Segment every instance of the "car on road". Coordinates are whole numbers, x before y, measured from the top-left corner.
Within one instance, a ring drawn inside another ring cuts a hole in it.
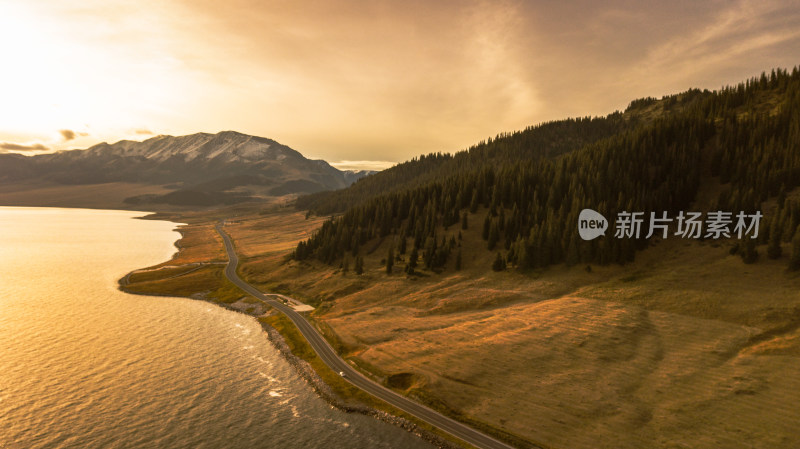
[[[344,378],[345,377],[347,377],[346,373],[344,371],[340,371],[339,374],[340,376]]]

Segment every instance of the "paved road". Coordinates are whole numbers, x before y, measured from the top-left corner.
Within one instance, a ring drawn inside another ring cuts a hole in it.
[[[239,261],[230,238],[218,223],[216,227],[224,241],[229,260],[225,272],[228,279],[243,290],[261,300],[280,311],[290,318],[326,365],[336,372],[342,372],[346,374],[345,380],[372,395],[377,397],[394,406],[478,448],[493,449],[512,449],[512,447],[480,432],[462,423],[456,421],[410,399],[386,388],[365,377],[340,358],[334,350],[316,329],[300,314],[276,299],[275,295],[263,293],[237,276],[236,269]]]

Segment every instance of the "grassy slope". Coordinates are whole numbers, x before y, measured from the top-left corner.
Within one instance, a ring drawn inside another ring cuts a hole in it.
[[[474,422],[553,447],[631,447],[710,447],[748,445],[755,447],[791,447],[800,419],[794,411],[800,396],[800,276],[784,272],[787,256],[774,262],[763,257],[754,265],[746,265],[727,252],[727,245],[669,239],[639,254],[635,263],[625,266],[554,268],[528,273],[486,271],[492,254],[484,250],[479,228],[483,212],[470,217],[471,228],[463,232],[463,270],[409,277],[400,274],[403,263],[396,264],[396,274],[387,277],[380,263],[390,242],[384,241],[365,257],[366,273],[360,277],[326,265],[286,262],[287,250],[321,223],[319,219],[304,220],[303,214],[285,211],[263,215],[238,209],[218,212],[218,216],[240,214],[227,226],[242,256],[241,275],[265,289],[276,289],[322,305],[312,317],[347,358],[398,390]],[[218,217],[197,217],[185,228],[180,257],[161,265],[160,269],[130,276],[144,291],[189,295],[201,290],[225,302],[237,299],[241,293],[226,290],[226,281],[216,275],[212,264],[192,271],[196,262],[225,260],[221,244],[211,227]],[[208,284],[191,277],[203,275]]]
[[[247,244],[273,219],[260,217],[240,221],[230,232],[249,256],[240,272],[254,283],[292,293],[321,306],[313,316],[327,328],[330,337],[347,357],[403,392],[435,406],[533,441],[556,447],[596,447],[598,440],[609,447],[716,447],[747,442],[755,447],[790,447],[799,419],[792,407],[800,398],[800,289],[800,277],[784,272],[786,258],[745,265],[723,245],[670,239],[640,254],[635,263],[626,266],[554,268],[539,273],[487,272],[491,254],[483,250],[477,226],[482,217],[474,215],[471,228],[464,232],[464,269],[409,278],[398,272],[387,276],[380,264],[389,242],[384,242],[365,258],[365,275],[343,274],[335,267],[284,261],[285,252],[247,251]]]
[[[285,259],[286,251],[294,246],[320,224],[322,220],[305,220],[302,213],[282,210],[265,213],[241,205],[223,211],[159,215],[153,217],[189,222],[179,227],[182,237],[177,243],[181,251],[172,259],[154,266],[132,272],[121,281],[123,290],[133,293],[193,297],[223,304],[257,317],[260,322],[273,327],[281,333],[293,354],[308,362],[344,405],[358,409],[368,407],[408,420],[424,432],[428,432],[448,442],[464,445],[462,442],[363,392],[344,380],[321,361],[288,318],[276,313],[256,299],[242,292],[224,277],[224,262],[227,258],[222,240],[213,227],[223,217],[244,215],[242,219],[228,220],[228,230],[246,228],[248,232],[239,232],[235,243],[242,259],[258,254],[261,258],[266,257],[278,264]]]
[[[787,255],[776,261],[766,260],[763,245],[759,262],[750,266],[728,253],[727,243],[684,241],[672,237],[637,255],[637,262],[624,266],[553,268],[525,273],[487,271],[495,254],[485,251],[479,232],[485,210],[470,216],[471,228],[463,232],[463,269],[455,273],[452,262],[442,274],[426,272],[410,278],[402,274],[403,262],[395,263],[395,274],[387,277],[380,262],[387,252],[390,240],[368,243],[363,276],[314,262],[286,262],[286,254],[321,223],[320,219],[304,220],[302,214],[286,212],[262,215],[243,210],[228,228],[243,258],[240,274],[263,289],[287,293],[319,306],[313,317],[338,350],[357,365],[394,388],[449,413],[465,417],[481,427],[494,429],[551,447],[795,447],[800,418],[795,409],[800,397],[800,275],[785,272]],[[715,199],[719,188],[712,179],[697,198]],[[640,112],[645,121],[660,112],[652,105]],[[455,227],[439,235],[459,232]]]
[[[223,272],[224,268],[223,262],[227,260],[221,238],[213,230],[213,222],[196,222],[179,226],[182,238],[176,243],[180,250],[173,259],[155,266],[135,271],[121,280],[123,290],[133,293],[151,294],[205,298],[226,303],[234,302],[243,296],[242,292],[226,279]]]

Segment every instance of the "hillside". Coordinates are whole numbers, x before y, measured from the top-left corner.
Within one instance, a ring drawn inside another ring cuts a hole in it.
[[[669,114],[679,113],[713,96],[712,92],[692,89],[684,93],[669,96],[662,99],[646,98],[632,101],[624,113],[615,112],[604,117],[581,117],[543,123],[520,131],[501,134],[478,143],[465,150],[450,154],[434,153],[420,156],[383,171],[378,175],[361,181],[346,189],[303,195],[296,201],[296,207],[320,215],[342,212],[380,193],[387,193],[399,191],[435,180],[449,177],[486,166],[514,165],[520,161],[540,159],[551,159],[582,148],[597,141],[634,129]]]
[[[767,199],[781,195],[800,184],[800,75],[796,67],[792,72],[778,70],[716,92],[693,90],[660,99],[633,100],[625,113],[615,113],[603,118],[549,123],[487,141],[455,156],[437,155],[416,159],[361,181],[347,189],[299,199],[298,207],[309,206],[312,212],[330,212],[330,207],[347,207],[341,216],[327,221],[313,237],[299,244],[294,254],[297,261],[313,257],[327,263],[340,263],[343,257],[358,257],[362,247],[374,246],[372,242],[390,237],[395,243],[391,254],[399,260],[412,251],[422,258],[424,269],[438,270],[446,265],[456,244],[451,226],[481,226],[485,250],[497,252],[498,270],[510,265],[525,269],[559,264],[630,262],[649,242],[646,238],[581,240],[574,230],[580,210],[591,208],[610,218],[623,211],[676,215],[696,201],[700,184],[713,179],[722,185],[706,212],[719,209],[754,214]],[[800,203],[781,201],[775,214],[764,215],[757,243],[767,243],[773,228],[779,242],[791,241],[800,222]],[[491,212],[477,223],[474,216],[481,206]],[[752,252],[746,259],[753,259],[752,248],[732,249]],[[410,274],[416,268],[405,266]]]
[[[241,216],[227,228],[244,257],[239,273],[263,291],[276,291],[296,297],[318,307],[311,315],[336,349],[352,363],[385,385],[523,447],[582,448],[608,447],[699,448],[737,447],[794,448],[794,431],[800,423],[794,404],[800,399],[800,276],[786,270],[791,245],[781,244],[784,254],[775,260],[762,256],[755,264],[743,264],[738,255],[731,255],[727,245],[712,241],[669,239],[647,248],[626,265],[552,266],[547,269],[492,271],[492,253],[486,251],[479,226],[460,231],[461,269],[453,257],[438,274],[420,266],[413,277],[402,273],[402,261],[396,262],[394,274],[387,275],[384,261],[393,241],[386,239],[364,249],[362,274],[358,274],[351,256],[342,264],[329,265],[312,259],[286,262],[287,247],[319,226],[319,219],[306,220],[296,215]],[[480,208],[476,216],[478,222],[489,210]],[[788,198],[800,201],[796,190]]]
[[[153,186],[152,193],[138,194],[135,188],[127,195],[126,203],[132,206],[148,204],[165,204],[195,206],[204,206],[259,200],[266,198],[344,188],[368,172],[343,172],[332,167],[325,161],[308,159],[295,150],[272,140],[231,131],[214,134],[201,133],[184,136],[157,136],[141,142],[123,140],[113,144],[102,143],[85,150],[75,150],[32,156],[0,153],[0,190],[16,185],[14,192],[24,191],[26,186],[32,186],[41,192],[42,186],[64,186],[64,190],[77,190],[73,187],[118,183],[140,186]]]
[[[636,100],[622,113],[605,118],[620,121],[620,131],[562,152],[522,157],[524,147],[512,144],[526,132],[534,140],[537,128],[494,139],[458,156],[469,169],[448,175],[443,168],[457,157],[437,156],[442,162],[421,176],[412,176],[403,187],[360,198],[297,245],[288,264],[278,254],[257,250],[259,238],[250,231],[269,219],[254,218],[231,229],[242,247],[255,249],[240,271],[254,283],[301,297],[318,307],[313,315],[343,355],[388,386],[525,447],[526,442],[551,447],[685,447],[794,447],[793,430],[800,422],[793,405],[798,398],[800,339],[800,126],[800,71],[778,71],[714,92],[693,90],[659,99]],[[666,212],[673,218],[681,211],[764,213],[757,239],[738,239],[730,223],[731,238],[682,238],[672,222],[668,238],[615,238],[612,232],[589,242],[577,237],[578,213],[590,207],[612,219],[620,211]],[[390,177],[388,170],[360,183],[377,185]],[[325,196],[344,198],[357,191],[357,185]],[[516,157],[503,158],[507,148],[516,148]]]
[[[800,76],[797,71],[766,75],[718,92],[691,91],[661,99],[636,99],[618,119],[622,131],[552,155],[533,150],[531,159],[484,164],[508,136],[485,142],[473,161],[469,151],[457,157],[474,168],[446,176],[442,172],[457,156],[428,155],[333,194],[347,203],[349,190],[357,202],[334,220],[280,208],[272,211],[231,208],[209,215],[184,215],[182,255],[204,255],[133,274],[128,289],[202,298],[237,305],[253,314],[263,313],[220,282],[221,264],[197,269],[196,262],[219,260],[223,248],[212,226],[222,218],[236,216],[225,225],[240,255],[239,275],[263,290],[291,295],[317,308],[308,315],[342,357],[382,384],[520,447],[584,448],[609,447],[697,448],[744,447],[794,449],[800,418],[795,410],[800,395],[800,272],[793,270],[800,254],[800,239],[792,236],[800,223],[798,87]],[[578,209],[589,206],[608,214],[620,205],[630,211],[643,208],[696,211],[756,209],[764,214],[758,239],[666,238],[618,239],[610,235],[574,246]],[[370,195],[355,186],[391,182],[400,186]],[[537,140],[535,127],[526,138]]]
[[[440,179],[453,176],[488,165],[505,165],[516,161],[555,157],[572,151],[603,138],[616,134],[630,126],[620,113],[616,113],[602,118],[578,118],[546,123],[517,132],[497,136],[453,155],[438,153],[423,155],[385,170],[380,175],[361,180],[347,189],[324,192],[301,196],[296,203],[297,208],[303,210],[307,209],[319,215],[341,212],[365,201],[379,193],[387,193],[399,191]]]

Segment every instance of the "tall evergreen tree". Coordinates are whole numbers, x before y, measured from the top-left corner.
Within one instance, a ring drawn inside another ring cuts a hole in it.
[[[490,229],[487,241],[487,246],[490,251],[494,249],[499,239],[500,231],[497,224],[497,220],[491,220]]]
[[[495,271],[502,271],[506,269],[506,262],[500,252],[497,252],[497,255],[492,265],[492,269]]]
[[[767,250],[767,254],[768,258],[773,259],[777,259],[782,255],[781,240],[781,231],[778,220],[774,219],[770,227],[769,232],[769,237]]]
[[[392,270],[394,263],[394,252],[392,247],[390,247],[388,251],[387,257],[386,260],[386,273],[388,274],[392,274]]]
[[[758,257],[758,253],[756,249],[756,243],[755,239],[748,238],[744,243],[742,248],[740,252],[742,259],[744,263],[749,264],[754,263]]]
[[[800,270],[800,226],[795,233],[795,235],[792,241],[792,252],[789,264],[789,269],[793,271]]]
[[[414,274],[416,268],[418,263],[418,252],[416,246],[411,250],[406,267],[406,272],[409,274]]]
[[[489,213],[485,218],[482,230],[482,236],[483,240],[488,240],[490,231],[491,223],[491,219]]]

